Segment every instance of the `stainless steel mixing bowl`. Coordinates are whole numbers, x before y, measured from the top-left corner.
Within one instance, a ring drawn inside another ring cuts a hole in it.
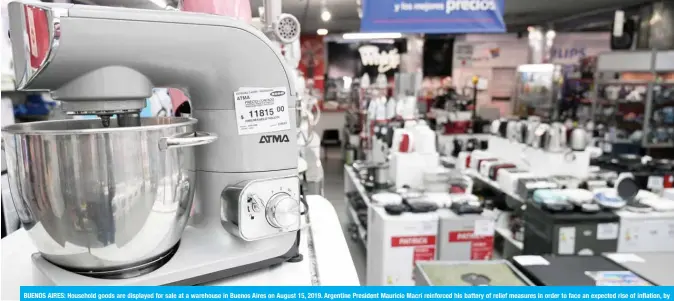
[[[132,271],[136,267],[143,267],[164,257],[176,248],[189,216],[195,189],[195,157],[192,146],[213,142],[218,138],[210,133],[195,132],[196,119],[168,117],[142,118],[140,127],[118,127],[113,120],[110,127],[103,128],[100,120],[64,120],[16,124],[2,130],[12,197],[22,223],[44,258],[57,265],[78,272],[104,275],[121,271]]]

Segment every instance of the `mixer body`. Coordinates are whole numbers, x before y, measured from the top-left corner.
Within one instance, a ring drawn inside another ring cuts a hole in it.
[[[35,267],[46,280],[59,285],[126,285],[199,284],[297,258],[300,222],[299,183],[297,172],[296,86],[292,71],[267,36],[252,26],[227,17],[171,11],[158,11],[76,5],[13,2],[9,4],[11,33],[16,76],[19,90],[48,90],[69,114],[97,114],[105,121],[111,116],[118,116],[119,126],[143,127],[142,122],[134,117],[144,106],[154,87],[171,87],[183,89],[192,101],[192,117],[198,119],[195,131],[209,133],[219,138],[213,142],[194,148],[194,165],[186,174],[194,184],[194,205],[189,209],[189,220],[175,253],[166,263],[154,271],[114,280],[94,277],[70,271],[42,254],[33,254]],[[77,260],[68,267],[87,266]],[[65,238],[63,245],[80,243]],[[42,242],[39,237],[32,237],[37,246]],[[126,222],[118,221],[120,227]]]

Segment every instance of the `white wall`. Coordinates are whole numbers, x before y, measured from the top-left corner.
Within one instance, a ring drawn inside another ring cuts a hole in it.
[[[314,129],[318,135],[322,137],[323,131],[326,129],[336,129],[340,131],[344,128],[345,124],[345,112],[321,112],[321,116],[319,121],[317,125],[316,125]]]
[[[527,38],[519,38],[513,34],[469,34],[457,38],[454,47],[453,72],[452,71],[453,84],[461,90],[474,75],[487,79],[491,83],[496,83],[493,76],[496,69],[501,77],[506,72],[512,72],[512,88],[516,79],[516,67],[528,63],[529,47]],[[583,56],[594,56],[611,50],[609,41],[610,33],[558,33],[554,41],[552,63],[559,64],[577,64]],[[511,114],[511,101],[505,102],[501,101],[491,102],[491,90],[503,91],[502,81],[499,89],[490,83],[487,91],[478,93],[478,107],[487,107],[498,108],[502,116],[507,116]],[[472,48],[473,52],[471,57],[457,54],[457,49],[467,46]]]

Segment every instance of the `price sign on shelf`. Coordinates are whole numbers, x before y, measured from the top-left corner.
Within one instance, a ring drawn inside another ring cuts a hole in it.
[[[238,91],[234,93],[235,103],[235,110],[237,118],[238,131],[239,135],[246,135],[275,132],[290,129],[289,110],[287,96],[287,89],[284,87],[276,88],[242,88]]]

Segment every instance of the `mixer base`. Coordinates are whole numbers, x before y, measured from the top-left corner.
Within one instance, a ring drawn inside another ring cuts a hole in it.
[[[89,277],[105,279],[123,279],[137,277],[151,272],[161,267],[169,261],[177,251],[180,245],[180,241],[176,245],[158,256],[139,263],[114,269],[106,270],[77,269],[62,267],[62,269],[81,275]],[[57,266],[59,265],[55,264],[53,265]],[[44,259],[48,261],[50,260]]]
[[[93,285],[98,286],[110,285],[114,286],[131,285],[149,286],[166,285],[195,285],[204,284],[280,264],[298,258],[300,232],[289,233],[258,241],[246,242],[225,233],[218,233],[218,235],[204,235],[205,230],[187,227],[181,240],[180,245],[172,256],[168,254],[160,259],[155,259],[154,264],[148,264],[144,274],[134,277],[128,277],[132,274],[117,273],[117,278],[111,278],[110,274],[105,278],[68,271],[51,263],[38,253],[32,254],[34,285],[83,286]],[[158,262],[162,260],[166,260],[162,265]],[[148,266],[153,266],[155,270],[150,270]],[[304,285],[312,285],[310,280]],[[305,264],[302,262],[286,264]],[[225,232],[220,227],[218,231]],[[136,266],[136,273],[140,267]],[[216,233],[214,229],[210,233]],[[126,278],[119,276],[123,274]],[[307,244],[302,240],[303,245]]]

